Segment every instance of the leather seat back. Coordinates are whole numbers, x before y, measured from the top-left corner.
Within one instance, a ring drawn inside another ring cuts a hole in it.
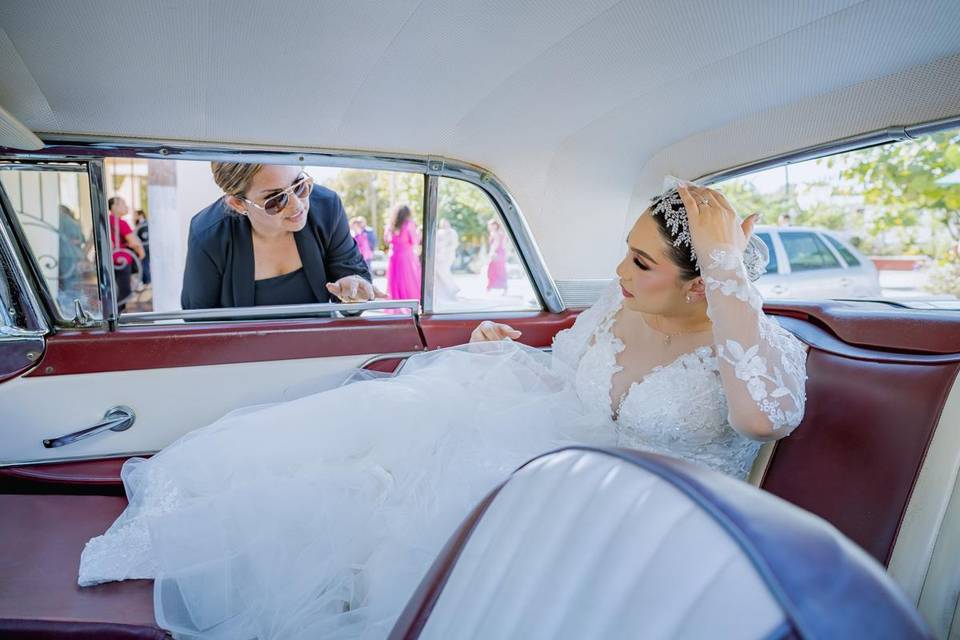
[[[633,452],[571,448],[539,457],[517,472],[479,507],[447,545],[395,627],[392,638],[702,638],[837,637],[907,638],[927,636],[923,624],[878,565],[827,523],[742,482],[666,458]]]

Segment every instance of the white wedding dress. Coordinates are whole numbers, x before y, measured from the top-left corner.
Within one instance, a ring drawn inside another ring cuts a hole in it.
[[[384,638],[439,550],[476,502],[530,457],[569,444],[631,447],[679,457],[745,478],[760,444],[738,433],[739,425],[764,424],[779,436],[799,424],[804,406],[805,347],[760,310],[760,297],[746,278],[741,258],[718,250],[704,272],[714,339],[655,367],[631,384],[619,402],[611,402],[612,379],[621,368],[624,345],[614,334],[623,298],[614,286],[569,329],[555,336],[552,355],[511,342],[473,344],[414,356],[396,376],[358,381],[292,401],[237,411],[182,438],[148,460],[134,459],[124,464],[123,479],[130,504],[108,531],[88,543],[81,557],[79,582],[82,586],[132,578],[154,578],[156,621],[178,637],[219,639]]]

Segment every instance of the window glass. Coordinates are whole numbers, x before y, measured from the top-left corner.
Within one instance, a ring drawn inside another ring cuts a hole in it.
[[[770,233],[762,232],[758,232],[757,237],[763,241],[767,248],[769,255],[769,260],[765,274],[776,274],[778,271],[778,266],[777,257]]]
[[[269,304],[297,304],[317,302],[316,285],[307,272],[322,260],[326,281],[368,268],[375,286],[394,298],[420,299],[423,174],[318,166],[280,167],[268,164],[259,171],[281,171],[276,188],[242,193],[244,216],[224,206],[224,192],[218,185],[209,162],[198,161],[109,158],[105,162],[106,195],[114,203],[111,229],[117,263],[116,278],[123,312],[179,311],[186,299],[188,309]],[[313,260],[304,260],[295,239],[283,218],[296,216],[297,205],[293,194],[300,190],[305,205],[312,206],[311,194],[323,196],[323,225],[317,232],[308,235],[318,247]],[[225,281],[239,271],[227,255],[212,248],[251,241],[254,279],[239,285]],[[275,252],[255,226],[261,221],[276,227],[277,236],[293,239]],[[191,230],[191,221],[211,206],[218,206],[231,223],[215,229],[209,216]],[[283,196],[286,188],[285,208],[274,214],[277,196]],[[202,247],[188,263],[189,247]],[[237,295],[246,295],[247,304],[236,304]],[[399,211],[401,220],[396,230],[391,225]],[[234,238],[240,226],[248,230]],[[246,287],[248,294],[234,292]]]
[[[841,256],[849,267],[859,266],[860,262],[845,246],[836,239],[826,232],[823,235],[827,240]]]
[[[851,268],[840,273],[822,268],[836,263],[807,235],[791,240],[791,263],[796,260],[793,272],[807,272],[801,277],[779,274],[776,287],[764,287],[765,275],[757,284],[766,297],[850,298],[857,297],[890,301],[920,309],[938,308],[960,310],[960,129],[951,129],[907,140],[760,171],[711,185],[721,190],[741,215],[760,212],[759,224],[818,233],[823,243],[828,243]]]
[[[787,255],[792,272],[818,269],[835,268],[841,267],[839,262],[817,235],[811,232],[781,232],[780,237]]]
[[[434,290],[434,309],[439,312],[529,310],[541,308],[527,272],[504,222],[491,199],[480,187],[457,179],[441,178],[438,185],[438,217]]]
[[[75,306],[78,301],[87,316],[93,319],[103,318],[100,304],[88,176],[84,168],[78,165],[66,165],[59,169],[49,165],[38,167],[24,165],[20,167],[0,170],[0,182],[15,212],[16,217],[40,270],[44,283],[60,313],[61,319],[70,320],[75,317]]]

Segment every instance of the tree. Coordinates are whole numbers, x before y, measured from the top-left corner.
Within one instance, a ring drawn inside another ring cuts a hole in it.
[[[342,200],[348,217],[363,216],[376,231],[382,245],[385,241],[384,229],[394,208],[402,203],[409,206],[417,223],[422,225],[423,182],[424,178],[422,174],[352,169],[345,169],[326,181],[323,185],[338,193]]]
[[[845,191],[861,195],[865,203],[878,209],[879,214],[872,219],[873,233],[880,233],[888,229],[900,227],[908,228],[917,226],[928,214],[939,229],[946,230],[955,244],[960,238],[960,185],[942,185],[936,181],[960,168],[960,129],[932,134],[912,141],[879,146],[853,153],[837,156],[827,161],[842,166],[841,176],[849,185]],[[935,253],[940,248],[934,243]],[[949,257],[950,252],[942,252]]]
[[[720,189],[733,207],[743,218],[753,213],[760,213],[759,224],[778,225],[784,215],[789,215],[793,224],[809,224],[801,219],[802,211],[797,200],[798,194],[796,188],[787,189],[783,187],[768,193],[760,192],[749,178],[745,179],[735,179],[721,185]]]
[[[444,178],[440,180],[438,191],[438,209],[440,217],[449,220],[451,225],[457,232],[461,243],[479,245],[483,243],[487,235],[487,222],[497,214],[487,195],[479,187],[460,180]]]

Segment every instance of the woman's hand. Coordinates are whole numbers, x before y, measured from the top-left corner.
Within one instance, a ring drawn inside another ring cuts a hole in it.
[[[333,283],[326,283],[327,290],[341,301],[345,303],[351,303],[364,302],[376,299],[384,299],[389,296],[378,289],[365,279],[360,276],[352,275],[340,279]]]
[[[699,257],[704,258],[715,248],[723,246],[732,247],[740,254],[744,251],[759,214],[754,213],[741,222],[734,209],[720,192],[710,189],[688,185],[682,185],[677,189],[687,212],[689,229],[694,250]]]
[[[519,338],[523,333],[505,324],[497,323],[490,321],[482,321],[472,333],[470,339],[471,343],[477,342],[496,341]]]

